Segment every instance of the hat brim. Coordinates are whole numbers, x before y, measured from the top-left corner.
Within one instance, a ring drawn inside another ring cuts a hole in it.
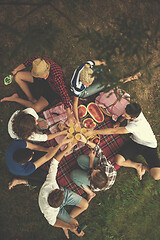
[[[46,70],[42,73],[41,74],[37,74],[33,72],[33,68],[32,67],[31,73],[33,77],[41,78],[39,77],[41,77],[46,73],[50,71],[50,63],[46,61],[46,62],[48,66]]]

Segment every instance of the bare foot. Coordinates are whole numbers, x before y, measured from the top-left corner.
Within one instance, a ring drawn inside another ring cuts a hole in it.
[[[1,102],[6,101],[15,101],[15,99],[19,98],[18,94],[16,93],[11,96],[9,97],[4,97],[4,98],[0,100]]]
[[[95,197],[96,195],[93,191],[90,195],[89,193],[87,198],[88,204],[91,200],[91,199]]]
[[[27,185],[27,181],[23,179],[13,179],[11,183],[10,181],[8,185],[9,189],[10,190],[16,186],[17,185],[18,185],[22,184]]]
[[[68,240],[69,238],[69,234],[68,229],[64,228],[62,228],[66,237],[67,237]]]
[[[142,176],[144,175],[146,170],[145,169],[144,167],[143,169],[143,165],[144,164],[140,163],[137,168],[137,172],[138,174],[139,180],[142,180]]]

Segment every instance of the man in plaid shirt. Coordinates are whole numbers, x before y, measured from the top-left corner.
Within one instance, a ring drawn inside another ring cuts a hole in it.
[[[43,60],[40,56],[36,56],[27,60],[12,71],[12,73],[15,77],[15,80],[21,88],[25,94],[27,96],[28,100],[23,99],[19,97],[16,93],[9,97],[5,97],[0,101],[12,101],[17,102],[25,106],[34,108],[36,112],[40,112],[42,110],[60,96],[60,99],[63,103],[66,110],[69,122],[73,118],[71,114],[70,105],[70,99],[66,89],[66,86],[64,80],[64,76],[61,68],[55,62],[48,58],[44,57]],[[27,71],[20,71],[30,66],[32,66],[31,72]]]
[[[88,195],[88,202],[94,197],[96,196],[95,191],[107,190],[112,187],[115,181],[117,174],[117,173],[114,167],[109,160],[108,160],[99,146],[94,144],[95,143],[87,142],[88,145],[94,149],[89,153],[89,157],[88,155],[82,155],[78,157],[77,162],[81,169],[76,169],[71,172],[71,177],[75,184],[76,184],[84,190]]]

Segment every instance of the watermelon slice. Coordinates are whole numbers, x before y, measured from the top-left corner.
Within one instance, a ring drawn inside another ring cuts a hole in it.
[[[92,102],[87,105],[87,110],[92,117],[96,122],[101,123],[104,121],[104,116],[100,109],[99,108],[95,103]]]
[[[93,120],[92,118],[87,118],[83,121],[83,125],[87,128],[93,128],[97,125],[96,124]]]
[[[80,118],[81,118],[85,117],[87,113],[87,109],[85,105],[79,105],[78,108],[78,114]]]

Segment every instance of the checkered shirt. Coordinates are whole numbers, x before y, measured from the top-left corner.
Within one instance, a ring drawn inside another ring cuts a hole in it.
[[[64,80],[64,75],[60,66],[55,63],[55,62],[48,58],[44,57],[43,59],[48,62],[50,63],[50,73],[47,79],[46,79],[48,82],[50,86],[53,90],[55,92],[59,94],[61,98],[65,108],[69,108],[70,106],[70,99],[68,93],[66,89],[66,86]],[[25,61],[23,64],[27,67],[31,66],[34,60],[42,57],[36,56]]]
[[[110,189],[114,183],[117,175],[117,172],[114,167],[109,160],[108,161],[102,150],[97,144],[96,147],[94,149],[96,152],[96,157],[100,158],[99,159],[97,164],[96,167],[100,166],[101,169],[105,169],[104,170],[108,178],[110,178],[109,184],[106,188],[100,189],[96,188],[96,190],[92,185],[91,188],[93,191],[98,191],[105,190],[103,191]]]

